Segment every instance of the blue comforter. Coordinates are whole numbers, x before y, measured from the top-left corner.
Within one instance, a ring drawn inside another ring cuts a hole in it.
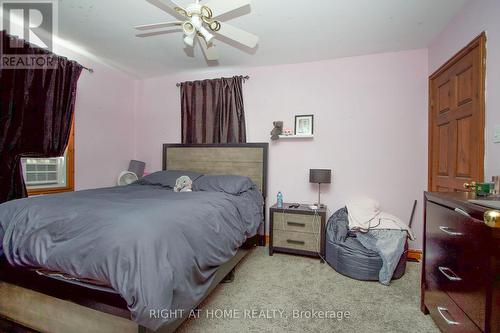
[[[0,205],[0,242],[7,260],[13,265],[62,272],[78,278],[91,279],[107,283],[126,300],[134,321],[151,329],[156,329],[171,321],[165,318],[157,319],[151,318],[150,310],[188,310],[197,303],[208,289],[218,267],[230,259],[247,238],[255,235],[262,220],[262,196],[255,188],[236,196],[220,192],[194,192],[176,193],[166,188],[148,185],[131,185],[123,187],[117,187],[15,200]]]

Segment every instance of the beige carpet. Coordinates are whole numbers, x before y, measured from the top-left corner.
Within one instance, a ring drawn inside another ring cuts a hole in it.
[[[327,264],[320,264],[319,260],[292,255],[276,254],[272,257],[268,256],[267,248],[256,248],[237,268],[235,281],[228,284],[221,284],[204,303],[200,309],[198,318],[189,320],[180,327],[179,332],[307,332],[439,332],[429,316],[423,315],[419,309],[420,279],[420,264],[408,263],[406,274],[402,279],[395,281],[388,287],[375,282],[361,282],[343,276],[337,273]],[[313,311],[322,311],[331,318],[317,319],[307,318]],[[348,312],[349,316],[339,320],[338,311],[344,315]],[[263,314],[267,318],[258,318]]]

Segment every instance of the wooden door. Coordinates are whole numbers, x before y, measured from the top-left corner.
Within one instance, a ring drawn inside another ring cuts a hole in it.
[[[474,181],[484,181],[484,134],[485,118],[484,113],[485,87],[485,49],[486,37],[483,33],[458,53],[432,75],[429,80],[430,101],[429,116],[429,190],[442,192],[453,191],[465,191],[464,184]]]

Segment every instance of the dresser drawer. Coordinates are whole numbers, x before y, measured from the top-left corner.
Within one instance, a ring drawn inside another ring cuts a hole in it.
[[[278,212],[273,212],[273,230],[279,230],[295,232],[315,233],[319,233],[321,226],[321,218],[320,216],[301,214],[286,213]]]
[[[273,237],[273,246],[277,247],[316,252],[320,251],[320,237],[312,233],[307,233],[297,232],[278,230],[274,230]]]
[[[485,251],[486,230],[484,225],[458,211],[428,201],[426,215],[425,281],[432,281],[438,286],[440,291],[445,293],[460,309],[467,313],[472,321],[483,330],[485,325],[487,284],[487,278],[484,273],[485,269],[488,265],[487,259],[479,254]]]
[[[425,299],[425,304],[434,320],[442,332],[453,332],[468,333],[481,332],[481,330],[473,323],[462,309],[448,296],[446,292],[441,289],[438,283],[431,278],[426,278]]]
[[[439,290],[446,293],[460,309],[464,311],[468,316],[481,330],[485,331],[486,313],[486,307],[488,278],[481,272],[476,270],[468,271],[461,269],[459,260],[456,267],[448,267],[452,265],[440,265],[436,267],[428,267],[426,271],[426,281],[432,281],[438,286]]]
[[[428,201],[426,213],[426,261],[425,263],[427,267],[433,267],[433,271],[439,266],[447,266],[453,269],[459,269],[469,274],[475,271],[482,271],[488,264],[487,257],[476,255],[485,251],[485,242],[487,235],[487,228],[481,221],[481,223],[454,210]]]

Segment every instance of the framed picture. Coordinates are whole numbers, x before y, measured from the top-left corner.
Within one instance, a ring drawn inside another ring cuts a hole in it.
[[[312,115],[298,115],[296,116],[295,117],[295,135],[299,136],[302,135],[313,135],[314,125],[314,116]]]

